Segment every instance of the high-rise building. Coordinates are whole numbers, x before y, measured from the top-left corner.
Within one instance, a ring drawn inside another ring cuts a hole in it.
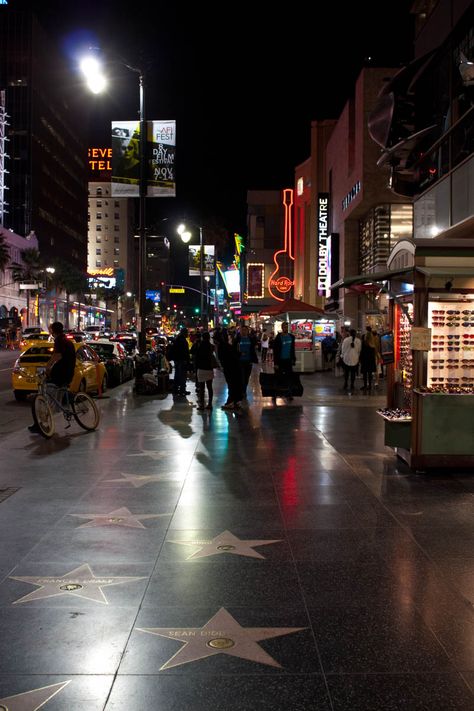
[[[2,7],[0,14],[0,91],[5,91],[5,109],[8,116],[7,145],[8,158],[5,162],[6,211],[3,217],[3,225],[21,235],[35,234],[38,238],[39,250],[46,261],[57,257],[83,270],[86,264],[87,244],[86,200],[87,196],[87,168],[85,144],[82,134],[84,124],[72,94],[73,82],[62,59],[32,13]]]

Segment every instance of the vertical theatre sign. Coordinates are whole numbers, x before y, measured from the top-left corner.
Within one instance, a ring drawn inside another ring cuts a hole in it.
[[[331,238],[329,232],[329,193],[318,193],[317,212],[317,287],[318,295],[326,297],[330,296],[331,270]]]

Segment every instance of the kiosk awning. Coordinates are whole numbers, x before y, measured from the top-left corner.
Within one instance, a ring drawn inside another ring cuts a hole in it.
[[[398,270],[388,270],[363,274],[354,276],[349,276],[339,280],[331,285],[329,289],[344,288],[351,288],[355,286],[360,286],[365,284],[370,285],[375,283],[389,280],[398,277],[408,275],[413,273],[415,267],[408,267]]]

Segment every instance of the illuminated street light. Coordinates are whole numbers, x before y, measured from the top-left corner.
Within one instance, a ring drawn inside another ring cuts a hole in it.
[[[203,278],[204,274],[203,257],[203,230],[202,226],[195,225],[199,228],[200,242],[200,311],[201,321],[203,318],[203,303],[204,289]],[[177,229],[178,234],[180,235],[183,242],[188,243],[192,236],[191,232],[187,230],[185,224],[180,224]]]
[[[138,303],[137,326],[139,351],[143,356],[146,351],[145,306],[146,244],[146,194],[147,190],[146,177],[147,163],[146,146],[145,93],[145,80],[143,70],[129,64],[117,58],[116,63],[139,75],[139,109],[140,143],[139,153],[140,163],[139,194],[139,236],[138,285]],[[105,89],[107,82],[100,63],[96,56],[92,55],[83,59],[80,64],[81,71],[85,77],[89,88],[94,93],[100,93]]]

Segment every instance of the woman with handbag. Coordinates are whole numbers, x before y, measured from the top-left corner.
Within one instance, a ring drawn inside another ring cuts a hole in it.
[[[202,411],[203,409],[212,410],[214,368],[219,367],[214,352],[214,347],[210,341],[210,336],[209,332],[203,332],[201,342],[197,348],[195,354],[196,360],[197,388],[198,405],[197,409]],[[205,399],[205,385],[208,393],[208,403],[206,407],[204,403]]]

